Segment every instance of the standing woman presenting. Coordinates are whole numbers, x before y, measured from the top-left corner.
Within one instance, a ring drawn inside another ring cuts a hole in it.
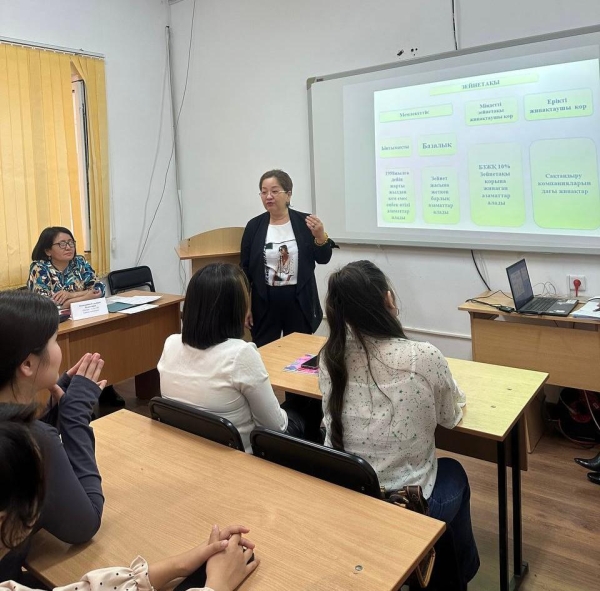
[[[316,264],[325,264],[330,261],[335,244],[328,236],[320,219],[313,215],[289,209],[293,184],[288,174],[281,170],[272,170],[263,174],[259,182],[260,196],[266,212],[250,220],[245,228],[241,245],[241,266],[249,280],[252,290],[250,327],[254,343],[259,347],[293,332],[312,334],[318,328],[323,316],[319,300],[314,272]]]
[[[325,264],[330,261],[335,244],[328,236],[320,219],[313,215],[289,209],[293,185],[290,175],[281,170],[271,170],[262,175],[259,182],[260,196],[266,212],[250,220],[245,228],[241,245],[241,266],[249,281],[251,288],[251,313],[248,320],[254,343],[260,347],[293,332],[312,334],[316,331],[323,317],[318,295],[314,271],[316,264]],[[302,407],[297,409],[307,416],[310,399],[286,393],[286,400]],[[316,422],[320,423],[321,410],[315,406],[315,413],[310,412],[313,435]]]

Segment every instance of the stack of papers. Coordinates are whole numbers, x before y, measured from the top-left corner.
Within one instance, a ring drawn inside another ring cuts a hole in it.
[[[586,304],[576,311],[572,312],[571,316],[578,318],[585,318],[596,319],[600,320],[600,301],[596,300],[589,300]]]
[[[141,296],[121,296],[115,295],[106,299],[108,306],[108,312],[118,312],[131,314],[158,307],[150,303],[160,299],[161,296],[157,295]]]

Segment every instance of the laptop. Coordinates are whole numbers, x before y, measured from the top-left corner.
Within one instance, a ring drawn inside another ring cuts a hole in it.
[[[568,316],[578,303],[578,299],[564,299],[553,297],[546,297],[534,296],[530,279],[525,260],[522,259],[506,269],[516,311],[522,314],[560,316]]]

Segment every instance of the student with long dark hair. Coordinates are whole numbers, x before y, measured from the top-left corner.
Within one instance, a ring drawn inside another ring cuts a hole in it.
[[[245,526],[232,526],[221,529],[214,525],[207,542],[180,555],[149,564],[139,556],[134,559],[130,567],[118,567],[99,569],[86,574],[77,582],[61,588],[76,591],[130,590],[145,591],[159,590],[164,587],[170,587],[173,580],[191,575],[206,561],[207,591],[232,591],[259,565],[259,559],[253,560],[255,544],[241,536],[249,531]],[[35,431],[35,421],[36,405],[5,404],[0,404],[0,508],[0,559],[23,543],[31,533],[40,517],[40,512],[47,502],[44,483],[46,459],[43,455]],[[0,591],[28,591],[28,587],[2,577],[0,581]]]
[[[94,438],[90,423],[93,406],[106,382],[99,380],[103,362],[99,354],[86,354],[59,379],[59,369],[62,357],[61,350],[57,342],[58,314],[56,304],[42,296],[24,291],[0,292],[0,404],[29,404],[35,401],[38,392],[51,392],[45,414],[32,424],[32,431],[43,456],[46,475],[46,493],[44,503],[40,507],[36,528],[44,528],[62,541],[73,544],[84,543],[91,539],[100,526],[104,501],[94,448]],[[26,541],[0,561],[0,579],[15,578],[19,574],[27,549]]]
[[[320,357],[319,385],[323,396],[324,417],[327,431],[325,445],[362,456],[373,466],[388,494],[406,485],[420,485],[429,504],[430,516],[447,522],[452,531],[464,584],[473,578],[479,568],[479,558],[472,530],[470,514],[470,490],[466,473],[458,461],[448,458],[436,458],[434,433],[438,424],[448,428],[454,428],[461,420],[465,397],[455,382],[442,353],[431,344],[408,340],[397,317],[398,310],[393,289],[383,272],[370,261],[356,261],[329,276],[326,312],[330,333]]]
[[[232,422],[240,432],[246,451],[251,451],[249,436],[254,426],[259,425],[278,431],[287,431],[288,417],[285,410],[280,407],[269,380],[268,374],[255,344],[243,341],[245,319],[249,312],[249,293],[247,279],[240,268],[231,264],[213,263],[196,272],[189,283],[184,304],[182,333],[169,336],[166,341],[158,367],[161,383],[161,392],[164,397],[179,401],[226,418]],[[291,434],[302,435],[298,429]]]

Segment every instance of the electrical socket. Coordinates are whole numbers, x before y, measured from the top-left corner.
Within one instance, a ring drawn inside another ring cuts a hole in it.
[[[568,282],[568,287],[571,292],[575,292],[574,281],[578,278],[581,283],[578,292],[582,292],[586,290],[586,279],[584,275],[576,274],[570,274],[567,276]]]

